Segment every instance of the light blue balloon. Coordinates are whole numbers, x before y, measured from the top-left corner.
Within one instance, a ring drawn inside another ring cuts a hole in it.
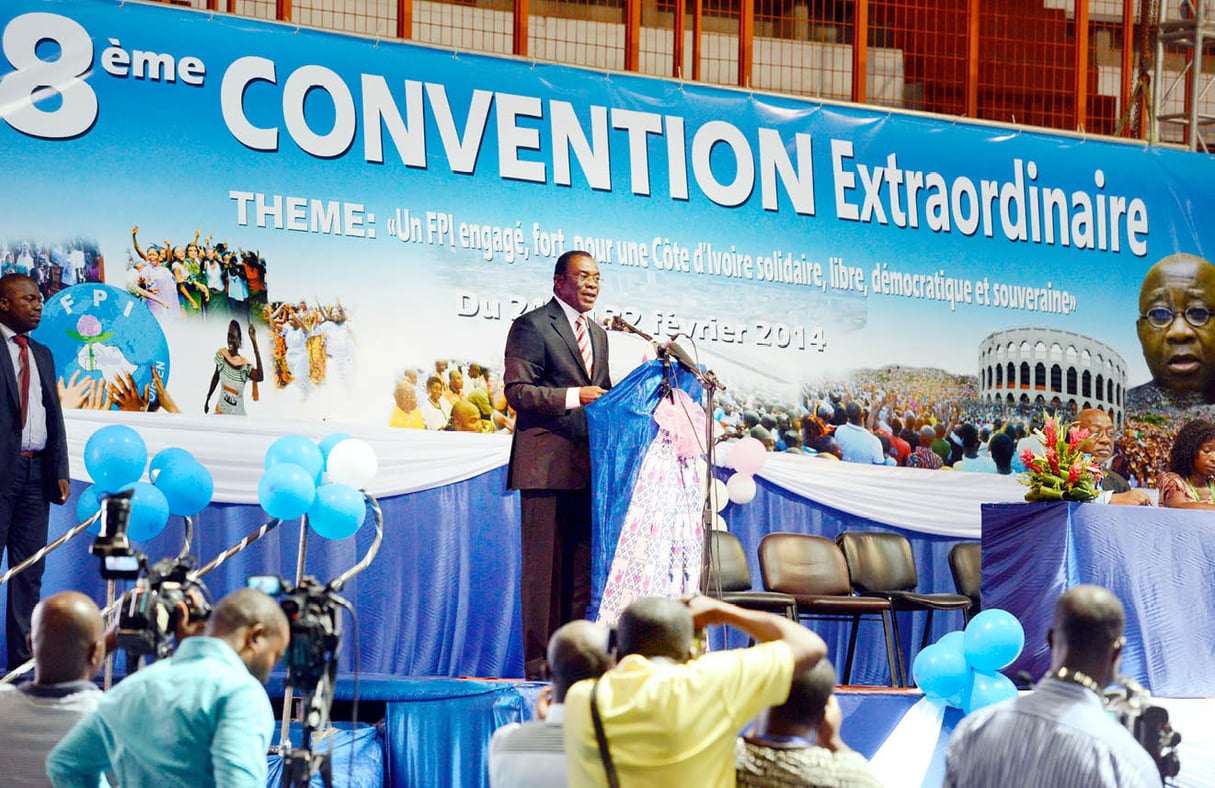
[[[164,529],[169,517],[169,505],[163,493],[152,484],[145,482],[137,482],[123,489],[134,489],[131,501],[131,511],[127,531],[128,538],[133,541],[142,541],[155,537]]]
[[[345,539],[357,533],[366,516],[366,503],[362,494],[350,486],[336,483],[329,483],[317,488],[316,498],[308,512],[308,523],[319,536],[330,539]]]
[[[103,492],[116,492],[125,486],[138,481],[143,474],[148,459],[146,444],[137,431],[124,425],[109,425],[94,432],[87,442],[84,451],[84,461],[88,473]]]
[[[352,437],[348,433],[336,432],[326,436],[319,441],[318,446],[322,454],[324,461],[327,461],[331,449],[339,443]]]
[[[970,677],[970,671],[962,652],[939,643],[924,648],[917,654],[913,664],[913,677],[917,685],[929,698],[946,699],[963,691]]]
[[[304,469],[312,479],[316,480],[320,478],[324,465],[324,458],[316,443],[303,435],[288,435],[279,438],[273,442],[266,452],[264,466],[267,470],[279,464],[294,464]]]
[[[960,653],[964,653],[964,633],[960,630],[956,630],[948,633],[937,640],[937,644],[949,648],[957,650]]]
[[[968,690],[962,695],[962,709],[967,714],[983,707],[1018,696],[1015,684],[1009,679],[1000,673],[990,674],[976,671],[973,675],[973,682]]]
[[[85,489],[77,500],[76,509],[77,523],[83,522],[100,511],[100,497],[102,493],[95,484]],[[87,533],[95,536],[100,535],[101,523],[100,518],[86,529]]]
[[[303,516],[315,498],[316,490],[314,480],[305,469],[293,463],[284,462],[267,468],[258,484],[258,500],[264,511],[273,519],[288,520]]]
[[[160,468],[154,484],[165,495],[171,514],[179,516],[191,516],[198,513],[210,503],[214,490],[213,478],[207,469],[188,455],[183,457],[172,458]]]
[[[192,454],[188,451],[182,448],[176,447],[170,447],[161,450],[154,455],[149,465],[148,471],[149,477],[155,483],[157,472],[170,462],[182,459],[187,459],[191,461],[196,461]]]
[[[967,662],[977,673],[993,673],[1011,664],[1021,653],[1025,639],[1023,627],[1016,617],[1004,610],[991,609],[980,612],[967,625],[964,635],[964,649]]]

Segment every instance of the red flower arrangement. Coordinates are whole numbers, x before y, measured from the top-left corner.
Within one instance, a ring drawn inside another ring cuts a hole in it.
[[[1028,501],[1055,501],[1062,500],[1080,502],[1090,501],[1098,497],[1103,473],[1087,450],[1088,431],[1073,426],[1065,431],[1061,419],[1047,414],[1043,428],[1033,433],[1044,445],[1044,455],[1038,455],[1027,449],[1022,451],[1021,459],[1027,470],[1019,478],[1020,483],[1030,488],[1024,497]]]

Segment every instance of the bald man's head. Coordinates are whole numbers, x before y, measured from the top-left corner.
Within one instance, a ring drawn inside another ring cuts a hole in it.
[[[72,681],[91,680],[97,673],[105,656],[104,625],[98,606],[92,599],[78,592],[69,591],[54,595],[40,602],[35,608],[31,619],[30,647],[35,663],[35,683],[41,685],[57,684]]]
[[[1048,635],[1052,656],[1052,671],[1063,667],[1084,672],[1103,685],[1108,684],[1116,674],[1123,641],[1122,637],[1125,619],[1123,605],[1108,589],[1094,585],[1079,585],[1068,590],[1057,599],[1054,626]]]
[[[472,432],[480,432],[482,428],[480,412],[476,405],[466,400],[460,400],[453,404],[451,414],[451,422],[455,431]]]
[[[547,651],[547,659],[552,676],[553,702],[563,703],[567,691],[574,684],[581,680],[597,678],[612,666],[614,661],[608,651],[608,630],[601,625],[585,620],[575,620],[560,627],[550,639]]]
[[[1215,321],[1210,320],[1215,308],[1215,265],[1195,255],[1180,253],[1163,258],[1148,271],[1141,286],[1137,330],[1145,360],[1154,380],[1163,388],[1176,391],[1199,391],[1209,396],[1215,388]]]
[[[1082,410],[1078,413],[1075,422],[1076,426],[1088,432],[1088,449],[1097,463],[1103,465],[1113,458],[1114,450],[1114,425],[1112,419],[1100,409],[1091,408]]]
[[[207,635],[227,641],[241,658],[250,673],[265,683],[273,666],[280,660],[290,639],[290,629],[286,617],[275,600],[259,590],[247,588],[237,590],[220,600],[215,607],[208,623]]]

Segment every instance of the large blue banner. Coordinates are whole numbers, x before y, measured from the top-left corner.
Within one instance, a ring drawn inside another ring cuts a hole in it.
[[[0,210],[0,255],[6,270],[34,271],[52,300],[42,332],[66,343],[56,354],[65,379],[129,372],[143,383],[154,367],[182,411],[200,413],[233,317],[246,358],[257,341],[267,370],[256,402],[245,393],[241,406],[261,418],[339,419],[387,425],[401,373],[445,358],[498,370],[508,321],[550,294],[553,262],[564,249],[587,248],[603,269],[598,317],[620,316],[658,337],[681,334],[733,389],[796,399],[805,384],[894,363],[973,377],[976,389],[1001,387],[1050,399],[1054,381],[1004,381],[1004,366],[979,361],[980,345],[991,333],[1020,328],[1074,332],[1109,350],[1108,388],[1075,396],[1120,406],[1123,389],[1150,380],[1137,333],[1140,288],[1151,266],[1176,251],[1206,256],[1210,233],[1194,208],[1215,202],[1215,167],[1208,158],[1178,151],[810,102],[804,100],[446,51],[128,2],[9,0],[0,11],[0,136],[6,175]],[[146,305],[166,342],[134,342],[125,321]],[[1048,343],[1041,360],[1066,362]]]

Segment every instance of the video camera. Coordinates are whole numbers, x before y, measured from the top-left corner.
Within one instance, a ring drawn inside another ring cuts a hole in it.
[[[1120,688],[1105,691],[1106,711],[1126,728],[1155,761],[1163,783],[1166,779],[1177,776],[1180,770],[1180,763],[1176,748],[1181,740],[1181,734],[1170,726],[1168,709],[1151,704],[1151,694],[1135,680],[1127,676],[1118,676],[1114,681]]]
[[[91,553],[101,559],[101,576],[108,580],[136,580],[135,587],[125,595],[119,610],[117,646],[126,653],[128,670],[137,671],[144,657],[156,660],[170,655],[173,651],[174,637],[181,620],[181,609],[185,609],[188,621],[194,623],[207,620],[211,612],[206,588],[197,577],[190,556],[163,559],[150,566],[146,555],[132,548],[127,533],[131,507],[131,491],[107,495],[102,501],[101,532],[91,548]]]
[[[141,554],[133,550],[127,535],[127,531],[131,510],[132,490],[106,495],[101,502],[100,533],[91,548],[91,553],[101,560],[101,576],[107,580],[137,580],[142,571],[140,563]]]
[[[127,595],[120,609],[117,646],[127,654],[128,670],[135,670],[141,657],[148,656],[155,660],[169,656],[173,650],[173,641],[169,638],[176,633],[181,622],[181,608],[185,609],[188,623],[195,623],[208,620],[212,609],[206,598],[206,587],[195,577],[193,562],[189,559],[163,559],[148,567],[146,556],[139,555],[140,567],[146,574],[137,580],[136,586]]]
[[[341,639],[341,617],[339,607],[351,608],[350,604],[336,593],[332,585],[321,585],[314,577],[306,577],[294,588],[283,578],[270,575],[248,577],[247,585],[276,597],[289,622],[291,637],[286,656],[288,674],[286,685],[302,695],[304,732],[302,747],[288,747],[283,750],[282,786],[308,786],[312,774],[321,774],[324,786],[331,785],[331,767],[327,753],[315,751],[313,739],[315,734],[328,728],[335,687],[338,655]]]
[[[306,577],[294,588],[283,578],[271,575],[258,575],[247,578],[247,585],[277,598],[290,626],[291,638],[286,655],[288,673],[287,684],[306,695],[314,693],[323,678],[334,675],[341,636],[341,618],[338,608],[350,605],[327,586],[322,586],[314,577]]]

